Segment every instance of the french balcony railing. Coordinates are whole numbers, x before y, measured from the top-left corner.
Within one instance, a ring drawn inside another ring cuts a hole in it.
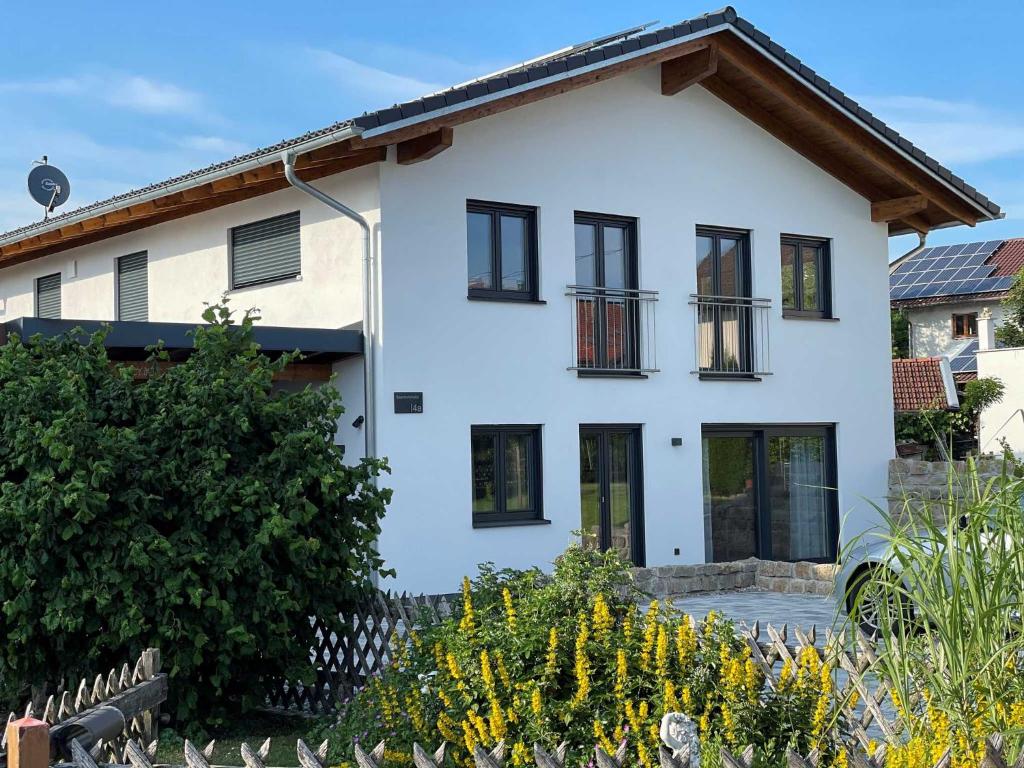
[[[771,300],[746,297],[701,295],[692,294],[689,302],[694,308],[694,330],[695,368],[692,372],[706,378],[756,378],[771,374],[769,334]]]
[[[643,375],[657,371],[655,347],[655,306],[659,296],[656,291],[637,289],[623,289],[570,285],[565,294],[571,298],[571,334],[572,353],[570,369],[582,374],[631,375]]]

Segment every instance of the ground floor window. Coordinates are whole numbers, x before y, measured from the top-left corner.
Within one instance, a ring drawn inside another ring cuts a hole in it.
[[[526,521],[540,520],[542,516],[541,469],[541,428],[535,425],[503,425],[499,426],[472,426],[471,433],[472,472],[472,512],[474,525],[482,526],[511,524]]]
[[[589,425],[580,427],[580,468],[581,524],[584,546],[602,550],[615,549],[626,559],[637,565],[644,565],[641,431],[638,425]]]
[[[838,540],[834,427],[830,426],[704,426],[703,437],[704,531],[706,561],[723,562],[751,557],[787,561],[801,560],[830,562],[836,559]]]

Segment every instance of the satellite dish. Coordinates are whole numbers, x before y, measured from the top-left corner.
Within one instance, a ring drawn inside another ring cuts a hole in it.
[[[30,172],[28,178],[28,190],[31,197],[45,209],[44,217],[68,200],[70,193],[70,184],[64,173],[54,166],[48,164],[45,155],[42,162],[35,165]]]

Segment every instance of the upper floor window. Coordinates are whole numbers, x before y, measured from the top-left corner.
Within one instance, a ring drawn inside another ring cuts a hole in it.
[[[300,218],[298,211],[235,227],[230,232],[230,255],[231,287],[234,289],[297,277],[301,272],[300,241]]]
[[[472,474],[472,505],[473,523],[478,526],[499,525],[542,519],[541,468],[541,431],[539,426],[506,425],[502,426],[473,426],[471,432]]]
[[[537,299],[537,241],[536,208],[523,206],[475,201],[468,201],[467,206],[468,298],[529,301]]]
[[[782,300],[783,316],[819,318],[831,318],[831,272],[829,242],[822,239],[785,235],[781,239]]]
[[[957,338],[972,338],[977,337],[977,320],[978,314],[976,313],[952,314],[952,324],[953,336]]]
[[[117,319],[123,321],[148,321],[148,254],[144,251],[117,258]]]
[[[61,272],[35,279],[35,296],[36,314],[37,318],[61,319]]]

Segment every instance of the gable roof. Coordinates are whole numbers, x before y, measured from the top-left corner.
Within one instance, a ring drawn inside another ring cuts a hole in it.
[[[423,138],[429,134],[646,66],[661,64],[665,92],[665,65],[707,51],[708,68],[684,84],[698,83],[879,206],[871,211],[874,220],[887,222],[891,234],[1001,217],[1000,207],[896,132],[728,7],[651,32],[640,28],[561,51],[446,90],[349,119],[168,180],[152,184],[0,235],[0,267],[287,187],[279,157],[284,150],[294,151],[308,180],[385,159],[386,146]]]
[[[1018,272],[1024,268],[1024,237],[1004,240],[955,244],[928,248],[901,263],[890,273],[890,299],[893,307],[905,308],[1001,299],[1011,287]]]
[[[899,359],[892,360],[894,407],[897,412],[928,410],[953,410],[959,408],[959,403],[948,361],[944,358],[931,358]]]

